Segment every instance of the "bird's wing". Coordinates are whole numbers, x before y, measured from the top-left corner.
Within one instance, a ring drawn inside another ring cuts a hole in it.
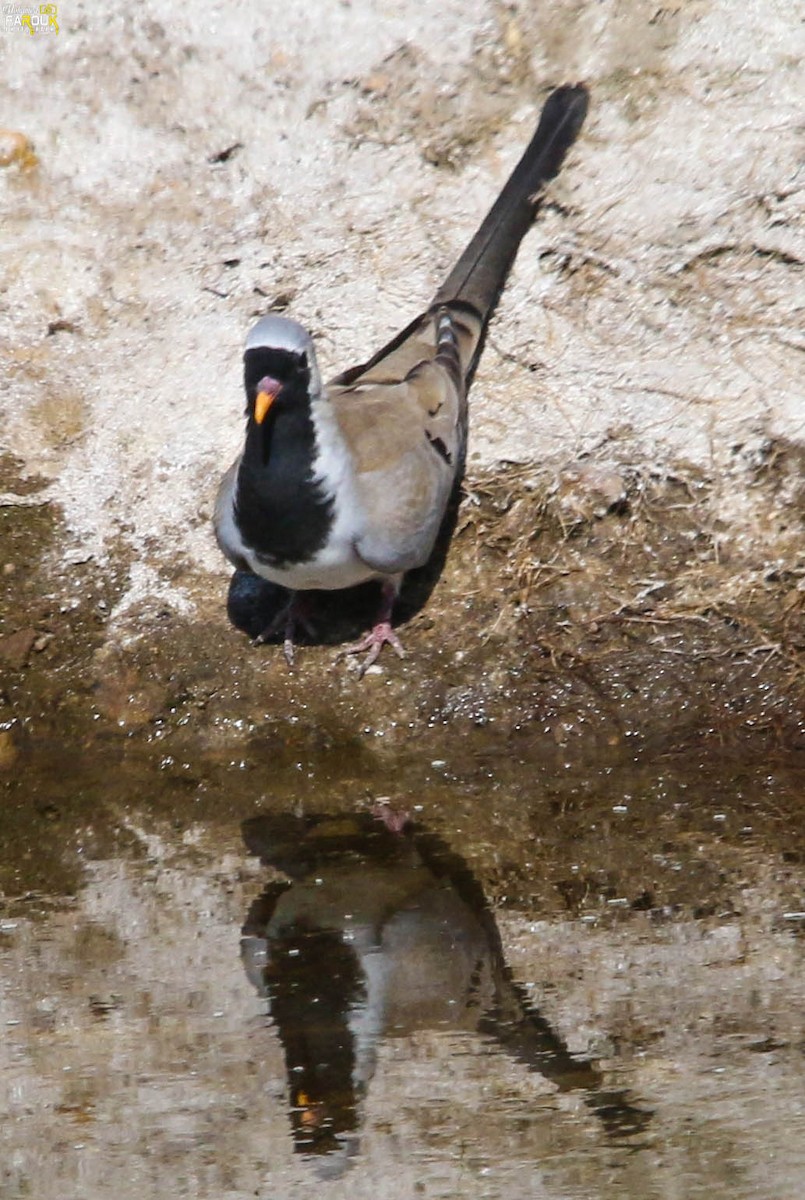
[[[326,389],[343,440],[349,448],[359,502],[366,517],[365,531],[356,543],[356,551],[367,564],[386,574],[402,572],[424,564],[431,552],[456,478],[462,467],[466,440],[466,393],[463,370],[472,359],[481,324],[471,313],[442,306],[422,315],[369,362],[336,378]]]
[[[369,383],[392,383],[402,381],[418,364],[435,359],[438,350],[438,329],[440,320],[446,313],[450,317],[457,340],[462,375],[466,375],[476,350],[481,333],[480,319],[474,306],[458,302],[435,305],[421,314],[366,362],[353,367],[333,378],[328,385],[328,389],[354,389]]]
[[[233,502],[238,470],[243,456],[239,455],[224,475],[219,486],[215,502],[213,522],[216,539],[223,554],[237,567],[244,565],[239,550],[241,540],[235,524]]]

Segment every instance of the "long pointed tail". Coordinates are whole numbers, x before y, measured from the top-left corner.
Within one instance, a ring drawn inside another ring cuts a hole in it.
[[[579,84],[559,87],[550,94],[544,106],[535,134],[494,204],[434,299],[434,306],[456,302],[474,308],[484,327],[492,314],[516,255],[520,242],[530,226],[538,209],[545,184],[556,176],[567,152],[579,133],[588,109],[589,95],[586,86]]]

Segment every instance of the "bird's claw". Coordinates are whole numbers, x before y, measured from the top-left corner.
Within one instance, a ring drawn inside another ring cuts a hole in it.
[[[281,631],[283,632],[283,653],[289,668],[293,667],[295,659],[295,648],[294,637],[297,626],[301,626],[310,638],[315,638],[316,634],[315,628],[308,618],[305,605],[295,596],[284,609],[278,613],[264,630],[253,639],[253,645],[261,645],[268,641]]]
[[[357,642],[341,650],[337,657],[337,662],[350,655],[368,652],[360,666],[358,674],[360,679],[370,667],[376,662],[384,645],[389,644],[401,660],[407,656],[400,640],[392,628],[389,621],[380,621],[366,635]]]

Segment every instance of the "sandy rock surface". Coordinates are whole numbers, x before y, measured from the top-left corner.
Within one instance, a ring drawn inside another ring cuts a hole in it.
[[[226,573],[208,529],[215,484],[241,437],[240,354],[253,316],[280,307],[315,331],[325,373],[364,357],[426,304],[526,142],[548,85],[583,77],[593,91],[590,118],[537,226],[525,242],[473,390],[470,472],[503,460],[531,461],[558,471],[584,454],[607,462],[699,466],[728,481],[716,506],[750,532],[758,517],[748,484],[759,455],[805,439],[802,375],[802,61],[805,39],[788,0],[705,1],[683,4],[556,2],[541,5],[376,3],[208,4],[190,14],[160,0],[133,6],[86,2],[65,7],[57,37],[7,32],[1,41],[7,88],[2,123],[32,140],[38,165],[9,164],[0,173],[7,240],[0,323],[6,368],[2,386],[3,444],[63,509],[69,532],[58,545],[60,564],[105,560],[113,544],[130,566],[118,618],[150,596],[191,613],[189,582],[196,572]]]

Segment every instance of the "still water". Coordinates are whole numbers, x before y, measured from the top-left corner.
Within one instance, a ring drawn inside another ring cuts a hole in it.
[[[273,773],[255,742],[237,759],[175,761],[152,747],[97,745],[36,747],[4,782],[0,917],[0,1193],[4,1198],[289,1197],[308,1193],[332,1197],[747,1198],[794,1200],[805,1194],[803,768],[799,762],[620,752],[588,762],[540,762],[487,752],[421,764],[412,750],[374,776],[368,767],[329,746]]]

